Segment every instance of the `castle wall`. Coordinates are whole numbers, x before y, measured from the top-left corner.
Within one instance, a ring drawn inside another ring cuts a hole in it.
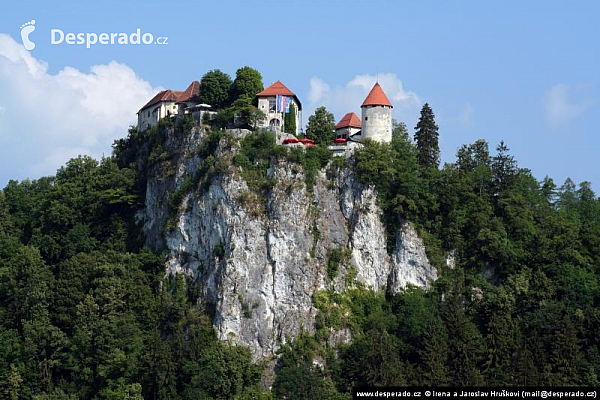
[[[173,100],[168,102],[161,102],[147,108],[143,110],[138,113],[138,130],[144,130],[157,125],[160,120],[168,115],[177,115],[179,112],[179,107]],[[158,108],[157,113],[153,113],[153,111],[157,106]]]
[[[392,132],[392,118],[391,107],[385,106],[364,106],[362,109],[362,130],[361,139],[369,138],[376,141],[386,143],[391,142]]]

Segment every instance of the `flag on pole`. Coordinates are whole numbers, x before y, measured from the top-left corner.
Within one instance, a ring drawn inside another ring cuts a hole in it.
[[[289,114],[290,112],[290,105],[292,100],[291,97],[286,97],[286,102],[287,100],[285,111],[286,114]]]
[[[284,112],[285,108],[286,108],[287,98],[286,96],[278,95],[276,97],[277,110],[275,111],[280,112]]]

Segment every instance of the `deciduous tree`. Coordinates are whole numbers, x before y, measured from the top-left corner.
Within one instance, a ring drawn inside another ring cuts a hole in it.
[[[245,96],[253,100],[254,101],[256,94],[263,90],[262,76],[259,71],[248,66],[244,66],[236,71],[236,77],[231,87],[230,96],[230,102],[232,103],[240,97]]]
[[[335,122],[334,115],[328,111],[324,106],[323,106],[316,109],[313,115],[309,117],[306,133],[307,137],[318,143],[327,144],[332,140],[334,136]]]
[[[229,93],[232,85],[232,81],[229,75],[217,69],[205,73],[200,82],[200,101],[210,105],[218,109],[226,108],[229,97]]]

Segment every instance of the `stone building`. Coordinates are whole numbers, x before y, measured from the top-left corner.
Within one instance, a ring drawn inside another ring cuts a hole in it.
[[[348,139],[361,131],[361,120],[354,112],[350,112],[345,115],[335,126],[335,135],[336,139]]]
[[[280,81],[277,81],[257,94],[258,102],[258,109],[266,114],[266,119],[261,127],[268,128],[277,133],[285,131],[284,122],[286,113],[290,112],[290,107],[295,107],[295,111],[296,127],[295,132],[290,132],[297,136],[300,128],[300,118],[302,106],[297,96]]]
[[[355,137],[355,140],[363,140],[368,138],[380,142],[387,143],[391,142],[392,134],[392,110],[393,106],[384,92],[379,83],[376,83],[364,101],[361,106],[362,116],[361,133]]]
[[[186,113],[187,109],[195,106],[199,103],[198,98],[200,91],[200,85],[198,81],[193,81],[185,91],[175,91],[168,89],[160,92],[155,96],[138,111],[138,130],[144,130],[157,125],[160,120],[166,117],[173,116]]]

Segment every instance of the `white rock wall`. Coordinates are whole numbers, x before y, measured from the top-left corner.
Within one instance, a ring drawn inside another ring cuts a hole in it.
[[[281,162],[269,171],[276,183],[264,204],[240,204],[240,195],[249,190],[242,178],[232,174],[215,179],[204,193],[191,193],[186,197],[174,231],[167,234],[165,243],[171,255],[166,268],[171,272],[182,272],[197,277],[201,284],[205,299],[215,309],[214,324],[221,339],[248,346],[252,349],[255,359],[271,356],[285,342],[292,339],[302,330],[313,331],[316,311],[312,304],[312,294],[333,284],[336,290],[344,290],[344,274],[351,265],[356,271],[358,281],[375,290],[382,290],[387,284],[394,293],[409,284],[426,287],[437,278],[436,270],[429,264],[422,241],[410,224],[404,224],[396,238],[396,250],[390,256],[386,250],[386,232],[381,220],[381,210],[376,204],[376,193],[370,188],[363,188],[348,169],[329,180],[323,171],[318,174],[312,192],[306,189],[300,166]],[[156,237],[157,222],[164,218],[165,190],[170,185],[149,179],[145,227],[148,237]],[[340,266],[338,277],[332,283],[327,276],[326,265],[329,252],[342,247],[351,249],[349,264]],[[222,247],[225,254],[217,258],[214,247]],[[183,165],[198,165],[196,160]]]

